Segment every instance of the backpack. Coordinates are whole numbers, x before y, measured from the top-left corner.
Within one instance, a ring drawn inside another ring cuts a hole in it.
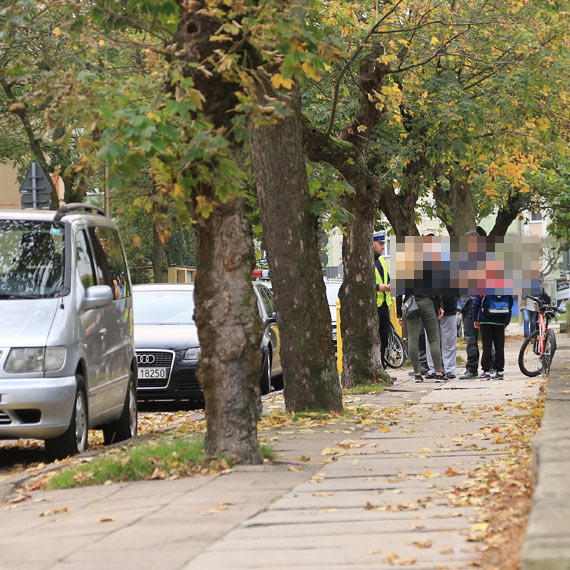
[[[482,318],[488,318],[493,321],[502,322],[508,318],[510,319],[511,309],[510,304],[511,298],[507,295],[485,295],[482,301],[481,308]]]

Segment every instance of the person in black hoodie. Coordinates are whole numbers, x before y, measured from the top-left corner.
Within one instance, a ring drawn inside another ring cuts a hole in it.
[[[481,361],[482,372],[479,378],[484,379],[489,379],[493,377],[491,373],[492,349],[495,349],[495,377],[501,380],[504,376],[504,361],[505,329],[510,322],[512,313],[513,299],[512,295],[478,295],[473,297],[473,316],[474,326],[481,331],[483,350]]]

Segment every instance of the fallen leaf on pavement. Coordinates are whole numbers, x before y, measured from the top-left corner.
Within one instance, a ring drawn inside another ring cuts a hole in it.
[[[416,558],[401,558],[397,555],[393,553],[389,553],[384,556],[384,561],[393,566],[413,566],[416,562]]]
[[[63,508],[43,511],[39,513],[39,517],[43,517],[59,513],[64,513],[68,511],[67,507],[61,507]]]

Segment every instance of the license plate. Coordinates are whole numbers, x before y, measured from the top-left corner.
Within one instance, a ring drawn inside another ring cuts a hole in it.
[[[143,367],[145,368],[140,367],[138,370],[138,379],[163,379],[167,378],[167,368],[151,367]]]

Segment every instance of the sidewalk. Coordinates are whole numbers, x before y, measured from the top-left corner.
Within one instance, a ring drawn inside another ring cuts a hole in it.
[[[525,378],[519,371],[516,359],[521,340],[508,343],[505,381],[454,380],[442,385],[433,383],[415,384],[404,369],[396,371],[397,383],[382,395],[351,396],[345,399],[346,406],[361,408],[364,418],[361,424],[337,424],[259,433],[280,453],[280,462],[273,465],[235,468],[230,474],[168,481],[148,481],[48,492],[34,491],[28,501],[6,506],[0,513],[0,569],[42,569],[200,570],[246,568],[312,569],[384,569],[405,565],[416,569],[467,568],[479,555],[478,544],[468,539],[476,535],[480,512],[475,505],[463,506],[453,491],[469,482],[475,468],[499,457],[509,458],[508,446],[489,429],[490,424],[500,430],[506,415],[523,413],[516,405],[523,399],[536,397],[541,380]],[[265,412],[282,406],[282,396],[274,395],[264,400]]]

